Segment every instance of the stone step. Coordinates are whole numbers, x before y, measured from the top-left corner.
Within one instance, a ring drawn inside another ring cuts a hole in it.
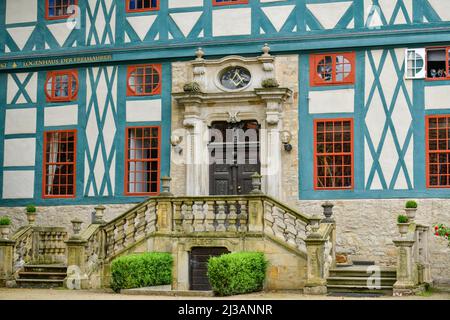
[[[329,269],[329,277],[368,277],[374,275],[376,275],[382,278],[396,278],[396,268],[380,267],[379,274],[374,274],[373,266],[338,266],[340,267]]]
[[[365,286],[368,284],[372,284],[378,283],[382,286],[391,286],[396,282],[396,278],[394,277],[368,278],[370,277],[364,276],[366,277],[344,277],[338,276],[340,277],[328,277],[327,280],[327,285],[352,285]]]
[[[55,279],[17,279],[16,282],[16,286],[20,288],[52,288],[63,287],[63,280]]]
[[[393,290],[392,286],[384,285],[386,286],[381,286],[377,289],[371,289],[369,288],[365,285],[346,285],[340,284],[342,285],[327,285],[327,289],[328,293],[375,293],[392,294],[392,290]]]
[[[19,272],[19,278],[22,279],[46,279],[63,280],[66,278],[67,274],[64,272],[25,272],[21,271],[23,272]]]
[[[64,265],[58,264],[51,264],[47,265],[43,264],[38,264],[36,265],[25,265],[23,271],[26,272],[43,272],[66,273],[68,268]]]

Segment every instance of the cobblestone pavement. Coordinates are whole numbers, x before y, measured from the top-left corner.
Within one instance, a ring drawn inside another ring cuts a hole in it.
[[[262,300],[266,299],[275,300],[308,300],[317,299],[336,300],[359,299],[373,299],[377,300],[386,299],[402,299],[408,300],[413,299],[428,300],[426,299],[450,300],[450,292],[434,292],[429,296],[398,297],[386,296],[370,298],[366,297],[349,297],[313,296],[307,295],[297,292],[269,292],[257,293],[227,297],[226,298],[188,297],[155,296],[145,295],[132,295],[116,294],[111,291],[103,290],[85,290],[75,291],[64,289],[10,289],[0,288],[0,300],[91,300],[172,300],[213,299]]]

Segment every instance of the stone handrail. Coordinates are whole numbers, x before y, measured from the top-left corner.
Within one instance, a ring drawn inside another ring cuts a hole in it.
[[[26,226],[22,227],[18,230],[12,235],[11,240],[14,241],[13,252],[14,257],[13,258],[13,267],[14,271],[20,270],[25,264],[32,262],[34,257],[33,250],[33,226]]]

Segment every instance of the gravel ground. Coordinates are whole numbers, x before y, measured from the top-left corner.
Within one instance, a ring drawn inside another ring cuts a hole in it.
[[[116,294],[106,290],[85,290],[75,291],[64,289],[10,289],[0,288],[0,300],[192,300],[217,299],[221,300],[225,299],[246,300],[262,300],[266,299],[275,300],[313,300],[317,299],[326,300],[371,299],[380,300],[386,299],[391,300],[395,299],[410,300],[428,300],[432,299],[443,300],[450,300],[450,292],[434,292],[428,296],[397,297],[387,296],[370,298],[366,297],[343,297],[321,296],[313,296],[295,292],[269,292],[257,293],[227,297],[214,298],[200,297],[173,297],[167,296],[133,295]]]

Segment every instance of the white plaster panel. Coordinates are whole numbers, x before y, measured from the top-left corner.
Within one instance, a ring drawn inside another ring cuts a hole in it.
[[[7,103],[10,104],[14,101],[13,100],[18,92],[18,86],[16,82],[13,78],[11,74],[8,74],[7,89]],[[29,97],[32,103],[36,102],[37,84],[37,73],[34,73],[26,86],[25,90]],[[18,73],[16,74],[19,83],[23,84],[29,73]],[[28,102],[21,92],[15,103],[26,103]]]
[[[75,23],[67,23],[65,20],[63,23],[49,24],[47,27],[55,38],[60,46],[62,47],[67,40],[69,36],[73,30],[75,26]]]
[[[197,12],[193,12],[171,13],[170,15],[171,17],[177,25],[182,32],[185,37],[187,37],[199,19],[203,12],[201,11],[195,11]]]
[[[348,9],[353,2],[330,2],[332,3],[327,3],[307,4],[306,6],[317,19],[325,29],[333,29]]]
[[[19,138],[17,139],[8,139],[4,140],[4,167],[13,166],[35,166],[36,138]]]
[[[137,34],[142,42],[149,31],[157,17],[157,15],[146,15],[144,16],[137,16],[127,17],[128,22]],[[126,42],[130,42],[129,37]]]
[[[11,36],[16,44],[19,48],[21,50],[23,49],[30,37],[35,28],[35,26],[26,26],[24,27],[7,28],[8,32]]]
[[[153,100],[145,100],[131,101],[127,101],[126,106],[126,121],[129,122],[152,121],[161,121],[161,110],[162,108],[160,99]]]
[[[35,133],[36,131],[36,120],[37,112],[36,108],[28,108],[26,109],[12,109],[6,110],[5,121],[5,134],[12,134]]]
[[[34,192],[34,178],[35,172],[30,170],[25,171],[4,171],[3,176],[3,199],[33,198]]]
[[[450,86],[425,86],[425,109],[445,109],[450,108]]]
[[[176,8],[195,7],[203,6],[203,0],[188,0],[190,1],[182,0],[169,0],[169,8],[171,9]]]
[[[247,35],[251,34],[251,8],[240,8],[238,9],[222,9],[213,11],[213,36],[222,36],[243,35]]]
[[[310,91],[309,96],[309,113],[331,113],[350,112],[354,112],[354,89],[341,89],[337,90],[315,91]]]
[[[296,5],[288,5],[284,6],[279,6],[263,7],[262,9],[265,14],[268,18],[277,31],[281,31],[280,30],[286,22],[289,16],[293,10],[295,6]]]
[[[75,125],[78,123],[78,105],[69,105],[67,106],[49,107],[45,108],[44,113],[44,125],[47,126]]]
[[[37,21],[37,0],[6,0],[6,24],[18,23],[31,22]],[[23,9],[26,8],[26,10]]]
[[[450,1],[446,0],[428,0],[428,1],[436,12],[440,17],[443,21],[450,21]]]

